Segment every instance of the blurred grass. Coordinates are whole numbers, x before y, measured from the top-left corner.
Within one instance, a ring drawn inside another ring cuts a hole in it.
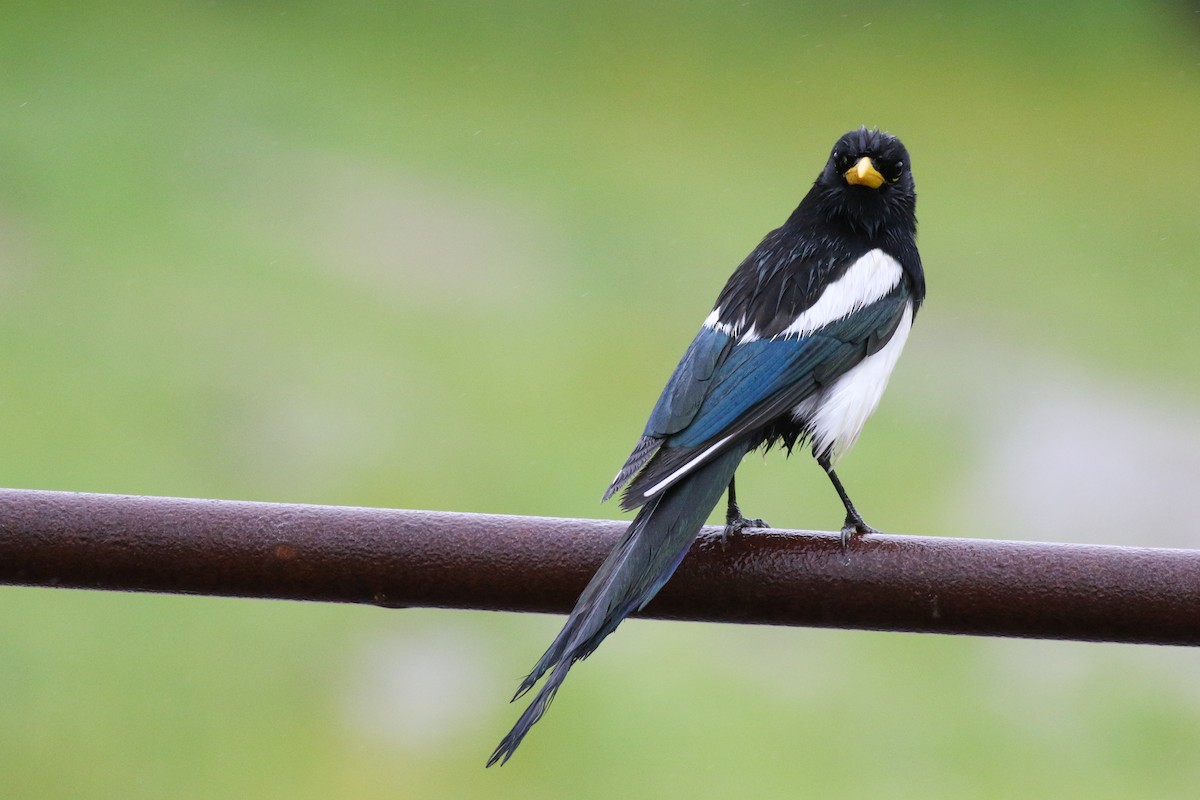
[[[507,4],[126,4],[119,8],[5,4],[0,45],[0,341],[5,377],[0,395],[0,485],[23,487],[582,516],[618,514],[595,501],[731,267],[799,200],[837,134],[862,122],[903,135],[914,156],[930,296],[905,358],[918,364],[968,329],[1076,363],[1100,375],[1190,397],[1198,385],[1200,228],[1192,182],[1200,170],[1200,28],[1191,9],[1162,3],[954,6],[616,3],[580,7],[533,1]],[[8,589],[0,606],[0,793],[5,797],[407,797],[793,794],[994,797],[1015,795],[1186,796],[1197,781],[1198,707],[1187,654],[1099,646],[925,638],[878,634],[629,623],[576,676],[515,761],[500,772],[479,769],[514,712],[502,702],[560,620]],[[937,391],[901,365],[882,410],[842,472],[872,521],[892,530],[947,534],[945,486],[970,462],[961,426],[924,402]],[[353,692],[376,692],[400,729],[427,713],[361,681],[363,653],[380,637],[417,644],[428,631],[474,643],[480,654],[445,695],[429,695],[459,722],[422,748],[345,716]],[[746,507],[781,525],[829,528],[840,521],[830,491],[813,465],[772,455],[743,467]]]

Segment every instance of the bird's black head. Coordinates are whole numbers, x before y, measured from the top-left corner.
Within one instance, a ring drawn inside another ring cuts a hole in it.
[[[886,133],[863,127],[845,134],[836,143],[827,163],[806,200],[815,203],[819,214],[827,219],[839,220],[856,230],[873,236],[883,226],[901,226],[908,231],[915,231],[915,191],[908,152],[899,139]]]

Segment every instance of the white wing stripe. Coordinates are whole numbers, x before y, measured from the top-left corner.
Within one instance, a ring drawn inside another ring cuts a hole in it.
[[[732,438],[732,434],[723,438],[677,469],[661,481],[645,491],[643,496],[647,498],[651,497],[676,480],[691,471],[705,461],[709,456]]]

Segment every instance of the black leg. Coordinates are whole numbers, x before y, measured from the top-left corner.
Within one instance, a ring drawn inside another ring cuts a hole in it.
[[[879,532],[864,522],[862,515],[858,512],[829,461],[827,457],[821,457],[817,461],[826,472],[844,505],[846,512],[846,517],[841,532],[841,542],[842,550],[846,549],[850,537]]]
[[[728,499],[725,528],[722,533],[722,543],[731,536],[739,533],[746,528],[764,528],[769,526],[763,519],[748,519],[743,516],[736,499],[735,478],[731,477],[728,489]]]

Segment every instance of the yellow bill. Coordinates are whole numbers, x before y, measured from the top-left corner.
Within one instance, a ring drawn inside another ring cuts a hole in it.
[[[884,184],[884,179],[880,172],[875,168],[869,157],[863,156],[853,166],[843,174],[846,181],[853,185],[862,185],[874,189]]]

